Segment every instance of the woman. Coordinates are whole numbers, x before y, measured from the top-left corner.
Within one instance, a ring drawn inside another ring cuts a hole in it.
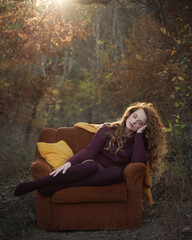
[[[124,177],[123,170],[126,165],[131,162],[141,162],[146,163],[147,159],[150,159],[150,166],[153,173],[158,172],[161,167],[161,161],[163,156],[166,152],[166,146],[162,123],[157,112],[151,103],[138,103],[128,107],[120,120],[112,123],[105,123],[97,132],[88,146],[72,157],[63,165],[59,168],[52,172],[51,172],[49,176],[36,180],[19,184],[15,190],[14,195],[17,196],[27,193],[36,189],[40,190],[40,193],[47,196],[51,195],[55,192],[67,187],[86,186],[95,186],[108,185],[122,182]]]

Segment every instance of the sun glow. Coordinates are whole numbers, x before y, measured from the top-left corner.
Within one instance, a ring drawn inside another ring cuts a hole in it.
[[[54,5],[65,6],[70,4],[71,0],[36,0],[36,5],[39,6],[44,6],[42,5],[46,6],[44,5],[49,6],[50,4]]]
[[[52,0],[53,5],[54,3],[60,5],[68,5],[69,4],[71,0]]]

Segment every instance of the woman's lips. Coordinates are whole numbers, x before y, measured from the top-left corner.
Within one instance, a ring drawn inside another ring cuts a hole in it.
[[[129,123],[132,128],[133,126],[133,125],[130,121]]]

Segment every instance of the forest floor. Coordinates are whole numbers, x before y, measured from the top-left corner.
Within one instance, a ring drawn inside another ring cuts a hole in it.
[[[63,240],[61,239],[70,240],[102,239],[105,240],[122,240],[127,239],[140,240],[179,240],[192,239],[192,183],[188,175],[183,168],[178,171],[173,168],[165,171],[159,180],[154,184],[153,189],[154,204],[151,208],[145,204],[145,200],[143,200],[142,221],[142,227],[137,229],[130,230],[106,231],[51,231],[39,230],[36,226],[35,199],[35,193],[30,193],[21,197],[13,197],[13,191],[18,182],[26,179],[9,178],[1,180],[0,185],[1,200],[0,207],[0,240],[8,240],[12,239],[17,240]],[[29,177],[28,172],[25,174]]]

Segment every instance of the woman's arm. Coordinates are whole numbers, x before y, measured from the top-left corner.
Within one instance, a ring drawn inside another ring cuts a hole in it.
[[[131,162],[142,162],[146,163],[147,159],[146,155],[145,144],[143,137],[143,134],[138,132],[137,132],[134,137],[134,143],[133,152],[131,160]]]
[[[108,129],[107,127],[101,127],[94,136],[88,146],[70,158],[69,158],[67,162],[70,162],[72,166],[73,165],[83,162],[83,161],[91,158],[95,156],[101,149],[104,146],[105,142],[105,135]]]
[[[69,158],[67,162],[57,169],[50,173],[54,178],[58,173],[62,172],[63,174],[73,165],[80,163],[93,157],[97,154],[105,143],[105,135],[107,130],[106,127],[101,127],[94,136],[89,145],[85,148],[70,158]]]

